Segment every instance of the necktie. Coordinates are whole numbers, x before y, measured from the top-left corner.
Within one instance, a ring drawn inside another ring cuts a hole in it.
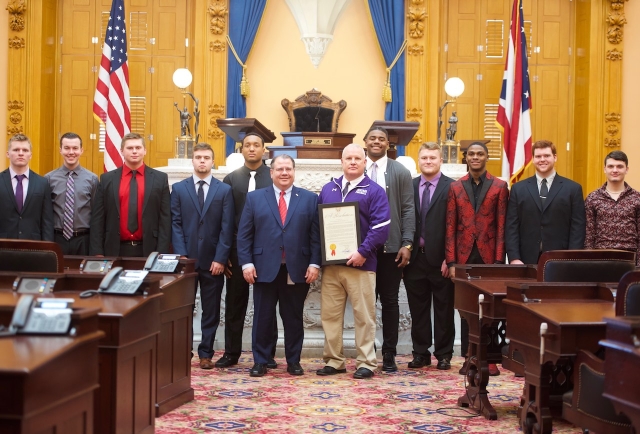
[[[345,186],[342,191],[342,198],[344,199],[346,196],[349,190],[350,182],[347,182],[345,185]]]
[[[374,161],[371,167],[371,174],[370,179],[377,184],[378,184],[377,167],[377,163],[375,162]]]
[[[548,195],[548,189],[547,180],[546,178],[541,181],[540,193],[540,197],[542,205],[543,206],[545,205],[546,199]]]
[[[138,230],[138,186],[136,178],[137,171],[132,169],[131,175],[131,179],[129,193],[128,221],[128,228],[129,232],[134,233]]]
[[[286,220],[287,210],[286,202],[284,197],[286,192],[282,191],[281,190],[278,205],[279,212],[283,226],[284,226]],[[284,248],[282,254],[282,258],[284,261],[285,255]]]
[[[420,210],[422,229],[422,237],[426,240],[425,234],[426,230],[426,216],[428,212],[430,204],[430,188],[432,184],[428,180],[425,184],[421,202],[421,210]]]
[[[20,214],[22,213],[24,201],[23,186],[22,180],[27,176],[23,174],[21,175],[16,175],[15,178],[17,179],[17,183],[15,192],[17,209]]]
[[[251,192],[255,190],[256,188],[256,183],[255,179],[256,171],[250,171],[250,178],[248,188],[248,192]]]
[[[73,235],[73,229],[74,209],[75,199],[74,195],[75,183],[73,175],[75,173],[71,170],[68,174],[68,178],[66,186],[65,204],[64,208],[63,219],[63,235],[65,239],[69,240]]]
[[[199,187],[197,193],[198,198],[198,202],[201,210],[203,210],[204,206],[205,197],[204,194],[204,189],[205,181],[203,180],[198,181]]]

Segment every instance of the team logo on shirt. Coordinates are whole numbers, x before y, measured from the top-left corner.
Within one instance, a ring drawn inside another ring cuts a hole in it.
[[[365,189],[357,189],[356,192],[356,194],[366,195],[367,194],[367,190]]]

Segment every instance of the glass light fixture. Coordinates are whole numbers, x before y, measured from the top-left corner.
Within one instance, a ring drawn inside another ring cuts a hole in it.
[[[437,134],[437,143],[442,144],[441,137],[441,128],[443,123],[442,119],[442,115],[445,108],[449,103],[454,103],[457,97],[458,97],[463,93],[465,88],[464,83],[460,78],[456,77],[451,77],[446,81],[444,86],[446,94],[451,98],[446,100],[439,110],[438,117]]]
[[[179,68],[174,72],[172,80],[175,85],[179,88],[185,90],[191,83],[193,78],[191,73],[188,69],[184,68]]]

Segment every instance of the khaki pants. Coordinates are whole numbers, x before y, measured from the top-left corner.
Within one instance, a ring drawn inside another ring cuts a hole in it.
[[[374,347],[376,327],[375,314],[375,292],[376,272],[366,271],[340,265],[328,265],[323,268],[321,290],[321,313],[322,323],[325,335],[325,341],[323,357],[325,364],[336,369],[345,369],[345,357],[343,353],[343,338],[344,314],[347,298],[350,298],[353,309],[355,325],[355,343],[357,351],[356,368],[364,367],[373,371],[377,368],[376,354]]]

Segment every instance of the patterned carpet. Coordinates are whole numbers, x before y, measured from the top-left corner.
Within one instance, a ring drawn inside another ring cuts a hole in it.
[[[411,356],[397,356],[399,371],[389,374],[380,372],[371,380],[356,380],[351,377],[356,368],[352,359],[347,366],[347,373],[323,378],[315,375],[315,370],[324,366],[321,359],[303,359],[301,364],[305,371],[305,376],[295,377],[287,374],[285,359],[276,359],[280,367],[259,378],[252,378],[247,374],[253,363],[251,353],[245,353],[237,366],[227,369],[200,370],[197,357],[193,360],[192,381],[195,392],[195,400],[156,420],[156,433],[226,432],[231,433],[383,433],[505,433],[520,432],[516,416],[516,408],[524,382],[504,369],[499,377],[492,377],[489,385],[490,399],[498,414],[498,421],[489,421],[456,406],[457,399],[464,391],[464,377],[456,373],[464,360],[460,357],[454,357],[451,371],[438,371],[434,365],[418,370],[407,369]],[[553,419],[553,433],[581,433],[581,430],[562,420]]]

